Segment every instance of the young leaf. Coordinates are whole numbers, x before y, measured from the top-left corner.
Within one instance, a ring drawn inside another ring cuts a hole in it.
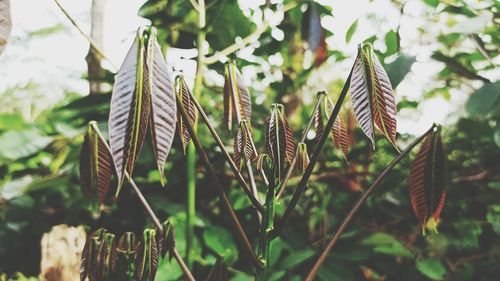
[[[143,240],[138,249],[136,254],[135,267],[135,275],[136,281],[145,281],[143,280],[153,281],[155,277],[158,266],[159,251],[158,250],[158,244],[156,240],[156,231],[153,229],[145,229],[143,236]]]
[[[115,250],[114,239],[115,235],[111,233],[105,233],[99,246],[97,254],[95,271],[97,280],[109,280],[110,273],[114,271],[115,257]]]
[[[134,233],[132,232],[127,232],[123,233],[118,242],[117,247],[117,252],[122,253],[127,256],[131,255],[136,253],[136,250],[138,246],[138,242]]]
[[[310,160],[309,159],[307,148],[307,145],[304,143],[299,143],[298,146],[297,162],[296,167],[299,171],[301,173],[303,173],[309,164]]]
[[[87,237],[82,254],[80,266],[80,280],[84,281],[88,276],[90,281],[96,280],[97,266],[97,262],[100,246],[103,239],[107,231],[104,228],[100,228]]]
[[[11,11],[10,4],[10,0],[3,0],[1,1],[0,2],[0,54],[1,56],[4,51],[7,43],[9,39],[12,27]]]
[[[229,281],[227,267],[221,257],[217,257],[216,263],[209,274],[208,278],[205,280],[210,281]]]
[[[158,250],[162,258],[163,258],[168,252],[170,261],[173,257],[173,252],[175,248],[174,226],[168,221],[167,221],[163,223],[163,225],[162,232],[161,232],[157,234]]]
[[[440,135],[440,126],[435,131],[431,132],[423,141],[420,150],[415,159],[412,165],[409,180],[409,196],[413,210],[420,223],[424,235],[426,226],[436,230],[437,223],[444,204],[446,192],[445,190],[446,182],[446,167],[444,150]]]
[[[260,154],[257,159],[257,169],[262,176],[264,178],[270,178],[270,176],[272,173],[272,161],[269,156],[270,155],[264,154]]]
[[[146,58],[147,74],[144,76],[146,81],[145,85],[147,88],[146,92],[150,94],[151,98],[151,110],[150,119],[154,153],[156,158],[157,166],[160,173],[161,184],[164,185],[164,166],[172,144],[175,135],[176,117],[176,107],[175,94],[173,90],[169,72],[156,37],[157,30],[153,27],[149,27],[148,42],[146,52]]]
[[[225,66],[224,100],[224,118],[227,128],[231,130],[233,119],[238,122],[244,119],[250,120],[252,111],[251,98],[248,90],[234,62],[235,61],[229,61]]]
[[[116,195],[118,195],[124,180],[125,172],[132,176],[133,168],[143,144],[148,124],[151,105],[149,87],[145,86],[149,83],[148,78],[145,60],[145,55],[144,28],[139,28],[136,38],[123,63],[115,78],[111,102],[109,118],[109,133],[110,145],[119,181]]]
[[[234,152],[233,159],[239,170],[245,161],[249,160],[253,162],[258,156],[253,140],[251,126],[248,120],[244,119],[241,122],[235,138],[233,146],[234,148]]]
[[[188,114],[188,122],[193,125],[195,124],[196,115],[195,106],[189,91],[190,91],[182,75],[178,75],[175,79],[175,85],[176,95],[185,109]],[[182,118],[180,113],[178,110],[177,115],[177,126],[180,137],[182,144],[184,153],[185,153],[191,137],[184,122],[186,122]]]
[[[346,160],[349,148],[349,138],[341,115],[338,115],[336,119],[332,128],[331,134],[332,138],[335,148],[341,151]],[[334,105],[329,97],[325,100],[326,106],[324,107],[328,108],[328,113],[329,115],[333,112]]]
[[[358,47],[358,54],[353,67],[350,89],[351,93],[352,103],[355,115],[362,130],[370,139],[375,148],[374,135],[374,123],[378,127],[396,149],[396,106],[391,84],[384,69],[372,49],[371,44],[367,43]]]
[[[272,161],[275,177],[279,182],[286,161],[290,164],[293,160],[295,148],[293,140],[293,135],[289,126],[284,112],[284,108],[282,104],[273,104],[270,117],[268,119],[268,124],[266,134],[266,149]]]
[[[91,195],[97,192],[100,204],[104,204],[103,203],[110,185],[111,177],[112,161],[109,149],[104,139],[100,133],[96,121],[89,121],[87,132],[84,137],[84,142],[81,149],[80,158],[80,180],[82,189],[85,194]]]
[[[321,106],[317,106],[317,107],[313,115],[314,120],[314,124],[316,132],[316,140],[319,140],[323,134],[324,132],[324,111]]]

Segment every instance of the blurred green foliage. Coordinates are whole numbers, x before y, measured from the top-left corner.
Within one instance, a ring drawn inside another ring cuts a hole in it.
[[[438,16],[446,18],[450,28],[431,38],[435,46],[433,59],[443,65],[433,87],[417,100],[399,99],[398,109],[416,110],[421,102],[441,96],[448,100],[454,91],[463,91],[469,94],[467,102],[455,112],[456,122],[444,127],[444,140],[449,161],[450,183],[438,233],[423,237],[411,210],[407,192],[407,180],[411,159],[406,159],[397,167],[368,201],[329,256],[319,275],[319,280],[497,280],[500,267],[500,82],[487,79],[482,73],[498,70],[495,62],[499,52],[499,20],[500,4],[496,1],[481,1],[481,10],[461,1],[421,0],[425,3],[425,20],[432,24]],[[102,132],[106,132],[110,93],[79,98],[69,93],[70,100],[43,111],[34,121],[25,121],[19,107],[0,115],[0,271],[5,273],[0,279],[29,280],[16,272],[35,277],[39,269],[41,235],[57,224],[86,225],[89,230],[102,226],[119,235],[127,230],[139,233],[151,223],[129,188],[125,187],[119,199],[110,199],[101,211],[96,210],[95,203],[81,195],[78,179],[79,150],[86,121],[95,120],[100,122]],[[325,242],[361,192],[396,155],[390,144],[380,138],[374,151],[350,118],[350,134],[356,141],[350,152],[348,164],[327,144],[310,184],[284,234],[272,244],[272,280],[301,280]],[[270,103],[284,102],[297,140],[313,108],[302,105],[303,93],[299,90],[322,65],[307,60],[303,53],[310,52],[300,37],[302,12],[300,6],[285,13],[284,19],[277,27],[284,32],[283,41],[276,40],[269,30],[263,33],[254,52],[255,60],[239,60],[240,68],[253,67],[257,78],[249,85],[256,99],[262,100],[256,93],[265,95],[265,100],[254,106],[253,127],[263,128]],[[229,265],[232,280],[253,280],[250,264],[240,252],[203,169],[199,165],[197,176],[197,211],[194,268],[195,276],[207,276],[218,255]],[[166,167],[167,187],[161,188],[150,147],[143,148],[134,178],[161,219],[170,218],[175,226],[177,248],[183,255],[185,248],[185,160],[180,142],[176,139]],[[159,29],[159,40],[166,47],[193,48],[197,32],[197,14],[187,1],[148,0],[139,12]],[[256,24],[241,11],[236,0],[207,0],[209,55],[231,44],[237,36],[243,37],[257,29]],[[249,237],[257,239],[257,220],[244,194],[230,176],[218,149],[202,124],[198,133],[214,164]],[[395,89],[411,70],[416,58],[406,54],[400,43],[399,30],[390,29],[382,36],[373,35],[366,40],[385,45],[385,52],[378,53],[386,68]],[[200,99],[218,128],[222,128],[222,90],[206,82]],[[182,274],[179,267],[166,259],[160,264],[156,280],[178,280]],[[328,46],[328,64],[341,63],[348,56],[332,46]],[[284,62],[266,71],[264,62],[278,52]],[[330,95],[338,94],[344,77],[334,75],[335,79],[328,87]],[[321,15],[335,15],[335,8],[314,3]],[[357,29],[357,20],[348,30],[345,39],[349,42]],[[292,192],[299,177],[291,178],[285,201]],[[255,140],[262,150],[264,137],[255,129]],[[224,65],[217,63],[208,67],[222,75]],[[227,145],[232,145],[231,134],[220,130]],[[400,144],[407,143],[411,136],[399,135]],[[258,81],[266,79],[266,90],[260,90]],[[391,5],[403,10],[401,1],[392,1]],[[277,205],[277,214],[283,213],[284,201]],[[269,74],[279,72],[281,76],[270,78]],[[308,145],[313,148],[314,140],[308,140]],[[326,37],[333,35],[325,29]],[[266,8],[277,9],[276,4]]]

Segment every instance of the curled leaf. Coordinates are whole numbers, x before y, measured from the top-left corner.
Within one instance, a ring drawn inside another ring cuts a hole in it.
[[[409,196],[413,210],[420,223],[424,235],[426,226],[430,227],[436,231],[436,226],[444,204],[446,192],[445,188],[446,184],[446,161],[442,141],[440,135],[440,127],[436,127],[434,131],[428,134],[423,141],[420,150],[415,159],[412,165],[409,180]]]
[[[175,84],[176,96],[180,101],[187,113],[189,118],[187,120],[190,124],[194,125],[196,121],[196,114],[194,102],[190,93],[190,91],[182,75],[178,75],[175,80]],[[179,111],[177,113],[177,126],[182,144],[184,153],[185,153],[191,137],[183,120]]]
[[[336,119],[333,125],[331,133],[332,138],[335,148],[341,151],[346,160],[349,148],[349,138],[341,115],[339,114]],[[324,107],[328,109],[328,114],[332,113],[334,105],[330,98],[328,98],[324,101],[327,103]]]
[[[297,161],[296,168],[300,171],[298,172],[303,173],[306,169],[309,164],[310,160],[308,155],[307,146],[305,143],[299,143],[298,146]]]
[[[293,139],[293,135],[284,112],[284,108],[282,104],[273,104],[270,117],[268,119],[268,124],[266,134],[266,148],[269,155],[272,160],[275,178],[279,181],[281,180],[281,174],[283,171],[285,163],[291,163],[293,160],[295,148]]]
[[[108,145],[100,133],[96,121],[89,122],[87,131],[84,137],[84,142],[81,149],[80,158],[80,180],[82,189],[85,194],[88,195],[98,194],[99,202],[103,203],[110,185],[111,179],[112,160]]]
[[[350,88],[352,103],[356,118],[362,130],[370,139],[374,148],[374,123],[379,129],[385,135],[394,147],[397,148],[396,143],[396,106],[390,81],[386,73],[374,52],[371,44],[365,44],[358,47],[358,54],[353,67]]]
[[[245,119],[240,122],[239,130],[238,128],[237,134],[234,140],[233,149],[234,147],[234,153],[233,158],[235,163],[240,170],[244,162],[249,161],[254,161],[258,156],[253,139],[252,134],[251,126],[248,120]]]
[[[224,92],[224,119],[227,127],[230,131],[234,119],[239,122],[244,119],[250,120],[252,111],[251,98],[248,89],[244,83],[242,78],[234,62],[235,61],[229,61],[225,66],[225,80],[223,92]]]

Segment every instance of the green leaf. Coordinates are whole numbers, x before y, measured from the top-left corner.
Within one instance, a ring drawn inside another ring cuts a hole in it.
[[[401,54],[396,60],[386,65],[385,68],[386,70],[392,85],[395,90],[400,83],[402,81],[403,81],[407,74],[411,71],[411,67],[416,60],[416,57],[403,54]]]
[[[442,280],[444,277],[447,271],[440,261],[433,259],[425,259],[423,260],[418,260],[416,263],[416,268],[424,275],[433,280]]]
[[[208,247],[214,251],[223,258],[226,263],[230,264],[236,261],[238,257],[238,249],[230,233],[225,229],[217,226],[213,226],[203,232],[203,239],[205,243]]]
[[[48,137],[44,135],[36,129],[27,129],[29,130],[15,131],[9,131],[1,135],[0,136],[0,159],[3,158],[13,160],[25,157],[35,153],[39,151],[45,147],[52,142],[52,138]]]
[[[396,53],[399,49],[399,37],[396,31],[392,30],[390,30],[385,36],[385,42],[387,50],[386,49],[385,56],[389,56]]]
[[[497,108],[500,103],[500,81],[493,83],[487,83],[473,93],[469,98],[465,106],[466,110],[471,117],[484,117],[488,115],[491,111]]]
[[[314,256],[315,252],[314,250],[310,249],[304,249],[306,250],[297,251],[293,251],[285,258],[283,260],[280,264],[280,268],[287,269],[291,269],[304,262]]]
[[[439,3],[439,0],[423,0],[423,2],[432,7],[437,7]]]
[[[494,133],[493,138],[494,136],[494,140],[497,146],[500,148],[500,123],[495,130]]]
[[[359,19],[356,19],[350,26],[347,31],[345,37],[345,41],[348,45],[352,38],[357,28]]]
[[[362,245],[367,245],[374,246],[372,251],[379,253],[395,256],[400,256],[412,258],[414,257],[413,253],[406,248],[401,242],[392,236],[388,234],[382,232],[373,234],[362,240]]]
[[[491,205],[486,216],[486,220],[492,225],[493,232],[494,232],[498,235],[500,235],[500,205]]]

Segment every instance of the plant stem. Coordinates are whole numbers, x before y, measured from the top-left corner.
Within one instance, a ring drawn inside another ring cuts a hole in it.
[[[196,171],[195,173],[196,165],[196,153],[192,142],[190,142],[187,149],[187,201],[186,224],[186,251],[185,255],[189,266],[191,269],[193,265],[193,260],[191,255],[194,236],[194,224],[196,217]],[[194,7],[198,11],[199,19],[199,29],[197,41],[197,65],[193,91],[195,97],[199,98],[201,94],[201,90],[203,82],[204,58],[203,46],[205,43],[206,38],[205,23],[205,4],[204,0],[199,0],[197,6]],[[197,124],[196,120],[194,127],[195,133],[197,130]],[[197,119],[195,114],[195,120]]]
[[[270,244],[272,239],[269,235],[272,230],[274,226],[275,205],[276,201],[275,194],[275,181],[272,179],[268,185],[268,189],[266,197],[264,217],[261,225],[259,242],[258,255],[259,259],[264,261],[264,267],[257,270],[256,279],[258,281],[264,281],[268,279],[269,271],[269,260],[271,248]]]
[[[315,113],[318,109],[326,93],[322,91],[317,93],[317,98],[316,103],[314,107],[310,118],[308,124],[306,128],[303,132],[301,138],[299,142],[302,143],[304,142],[306,138],[308,133],[312,126],[314,121],[314,115]],[[292,162],[288,168],[287,172],[278,189],[277,200],[279,200],[283,194],[284,190],[296,164],[298,151],[298,145],[297,147]]]
[[[153,222],[156,228],[161,232],[163,227],[160,221],[156,215],[147,201],[138,187],[131,177],[125,171],[125,176],[131,185],[139,200]],[[173,254],[177,262],[181,268],[187,279],[191,281],[195,281],[195,279],[190,271],[179,254],[176,248],[174,246],[172,255]]]
[[[437,125],[433,125],[431,128],[422,135],[416,139],[401,152],[384,170],[375,180],[372,184],[361,196],[346,216],[332,238],[327,245],[316,262],[314,264],[305,281],[312,281],[315,277],[319,269],[326,259],[329,253],[338,240],[345,229],[349,223],[353,218],[356,214],[362,205],[367,199],[370,194],[376,189],[394,167],[398,163],[418,144],[430,133],[437,129]]]
[[[218,178],[214,168],[209,159],[207,154],[202,145],[194,129],[194,126],[188,122],[184,122],[190,134],[199,156],[203,162],[209,175],[211,176],[224,207],[227,215],[229,215],[230,221],[240,243],[251,259],[253,265],[257,268],[262,267],[262,264],[255,254],[252,246],[237,216],[233,209],[225,191]],[[180,99],[176,99],[177,103],[177,107],[183,119],[188,121],[188,114],[181,104]]]
[[[210,132],[218,145],[231,169],[236,176],[241,186],[245,192],[248,198],[252,201],[253,205],[261,214],[264,210],[264,208],[253,194],[253,193],[247,184],[242,175],[239,171],[229,153],[225,147],[222,141],[213,125],[204,111],[204,110],[194,95],[191,96],[199,114],[207,126]]]
[[[276,224],[276,228],[272,233],[272,238],[277,237],[284,227],[288,222],[290,220],[291,214],[296,206],[301,196],[307,187],[307,183],[317,162],[322,149],[329,135],[328,133],[323,133],[311,157],[310,162],[305,171],[293,195],[291,200],[288,205],[280,221]],[[352,68],[350,73],[344,85],[340,95],[329,118],[327,125],[325,127],[324,132],[330,132],[337,117],[347,94],[350,85],[350,81],[352,73]]]

